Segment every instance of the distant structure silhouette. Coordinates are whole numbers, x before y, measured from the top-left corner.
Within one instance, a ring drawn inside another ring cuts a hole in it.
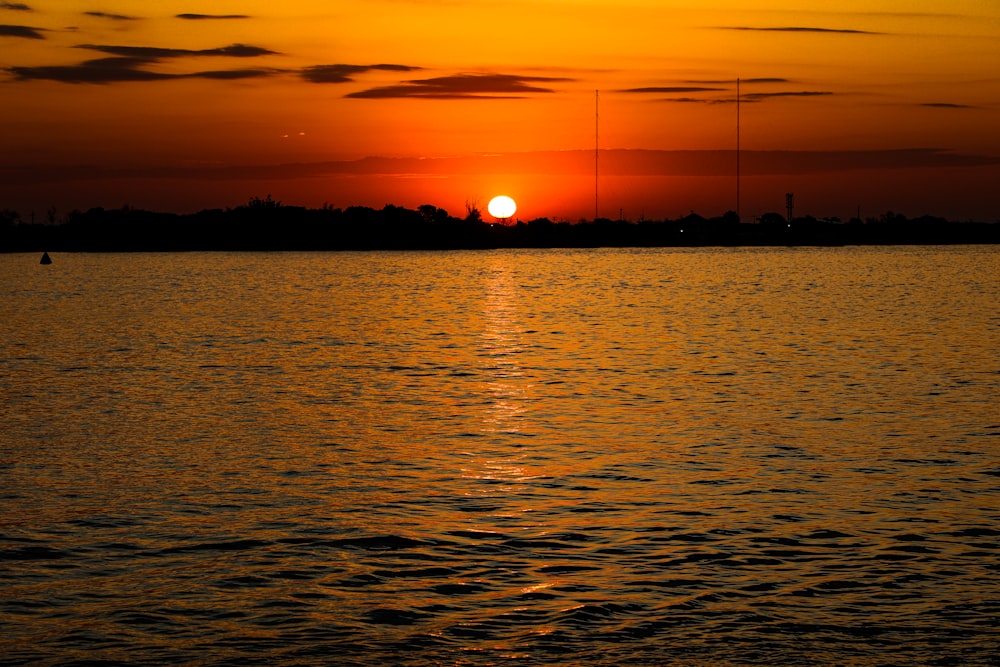
[[[475,202],[467,202],[466,217],[454,217],[430,203],[414,210],[386,204],[381,210],[360,206],[313,209],[254,198],[247,204],[229,209],[210,209],[188,214],[163,213],[123,207],[115,211],[98,208],[71,212],[62,224],[6,223],[0,210],[0,253],[35,253],[43,247],[42,264],[54,263],[46,248],[61,252],[245,251],[362,250],[533,248],[752,246],[797,246],[955,244],[1000,244],[1000,223],[954,222],[928,215],[912,219],[890,212],[863,221],[860,215],[846,224],[837,219],[818,219],[808,214],[795,218],[793,195],[788,193],[788,219],[776,212],[766,212],[753,224],[741,224],[733,210],[715,218],[692,214],[679,219],[627,221],[620,208],[618,221],[604,218],[576,223],[539,218],[511,225],[487,223]]]

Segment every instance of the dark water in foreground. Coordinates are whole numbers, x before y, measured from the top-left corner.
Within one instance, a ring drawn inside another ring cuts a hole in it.
[[[0,255],[0,659],[3,664],[333,664],[337,665],[996,664],[1000,643],[1000,247],[831,249],[519,251],[434,253],[58,255],[44,268],[33,255]]]

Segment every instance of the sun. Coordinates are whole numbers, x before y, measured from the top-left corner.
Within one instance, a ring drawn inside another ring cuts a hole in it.
[[[487,207],[489,214],[498,219],[505,220],[511,218],[515,213],[517,209],[516,203],[510,196],[500,195],[490,200]]]

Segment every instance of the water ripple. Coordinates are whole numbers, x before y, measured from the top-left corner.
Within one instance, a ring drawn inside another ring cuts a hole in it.
[[[996,665],[1000,562],[1000,469],[995,406],[1000,394],[996,318],[1000,253],[991,248],[821,250],[577,251],[466,253],[219,254],[67,257],[56,274],[0,255],[0,390],[4,398],[0,419],[0,663],[14,665],[430,665],[897,664]]]

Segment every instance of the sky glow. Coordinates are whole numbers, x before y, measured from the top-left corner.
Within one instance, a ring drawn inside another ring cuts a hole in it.
[[[128,206],[181,212],[238,205],[257,195],[307,206],[417,206],[429,202],[458,215],[466,204],[506,192],[519,202],[518,218],[590,219],[594,214],[593,151],[598,136],[601,151],[600,216],[635,219],[719,214],[736,208],[736,79],[740,84],[741,216],[746,219],[782,209],[785,192],[795,192],[800,212],[825,217],[875,216],[883,211],[1000,220],[1000,3],[934,0],[815,3],[806,11],[775,2],[611,0],[522,2],[393,0],[161,2],[118,0],[92,6],[69,0],[0,3],[0,207],[22,212]],[[599,125],[595,125],[596,90],[600,91]]]

